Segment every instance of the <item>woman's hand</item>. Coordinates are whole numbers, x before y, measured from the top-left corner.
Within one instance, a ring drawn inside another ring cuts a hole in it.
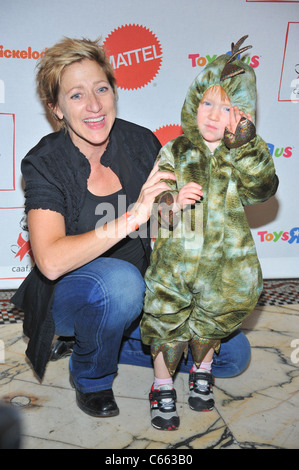
[[[228,127],[228,129],[231,133],[235,134],[236,130],[241,118],[243,117],[250,120],[252,123],[252,117],[249,113],[247,114],[242,111],[239,110],[238,106],[235,106],[230,108],[230,123]]]
[[[162,192],[170,189],[169,185],[164,181],[160,180],[176,180],[174,173],[160,171],[158,167],[159,162],[157,161],[154,166],[146,181],[142,187],[138,199],[134,205],[130,212],[134,215],[137,221],[139,226],[147,222],[150,217],[155,199]]]

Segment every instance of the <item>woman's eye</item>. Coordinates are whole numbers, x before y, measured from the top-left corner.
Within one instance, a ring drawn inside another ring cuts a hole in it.
[[[224,111],[229,113],[230,109],[230,107],[224,107]]]
[[[98,91],[99,93],[103,93],[107,91],[108,89],[108,87],[104,86],[103,86],[99,88]]]
[[[74,99],[75,100],[80,98],[81,96],[81,94],[79,93],[77,93],[73,95],[72,94],[71,99]]]

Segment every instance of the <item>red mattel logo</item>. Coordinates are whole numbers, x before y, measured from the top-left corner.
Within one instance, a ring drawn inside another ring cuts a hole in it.
[[[155,136],[157,137],[163,147],[167,142],[183,134],[183,132],[180,125],[167,125],[162,127],[161,127],[154,131]]]
[[[143,26],[131,24],[121,26],[110,33],[105,40],[103,45],[110,59],[110,62],[114,69],[118,87],[124,89],[136,89],[144,86],[151,82],[157,74],[161,66],[162,60],[162,49],[160,43],[155,35],[148,29]]]

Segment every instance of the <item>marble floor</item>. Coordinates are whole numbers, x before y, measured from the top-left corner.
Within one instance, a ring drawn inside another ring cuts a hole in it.
[[[173,432],[157,431],[150,425],[148,394],[152,379],[152,370],[136,366],[120,365],[114,385],[114,392],[121,412],[118,417],[100,419],[91,417],[83,413],[75,404],[75,393],[69,383],[68,358],[49,363],[42,384],[34,375],[25,357],[26,339],[23,335],[21,322],[0,324],[0,399],[18,412],[21,422],[21,449],[102,449],[109,450],[126,449],[126,456],[138,449],[177,451],[193,453],[195,449],[299,449],[299,303],[288,305],[258,305],[251,316],[243,323],[243,329],[252,346],[251,362],[246,371],[234,378],[216,380],[215,391],[216,407],[212,412],[198,413],[190,410],[187,403],[188,393],[187,374],[178,374],[175,381],[178,398],[178,409],[181,419],[180,429]]]

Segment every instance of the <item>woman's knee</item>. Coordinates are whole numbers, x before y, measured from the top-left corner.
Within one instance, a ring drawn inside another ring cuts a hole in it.
[[[108,259],[104,258],[101,267],[101,271],[97,270],[89,275],[89,282],[92,282],[92,288],[89,289],[88,298],[88,303],[93,305],[99,303],[105,304],[109,310],[122,312],[129,316],[131,315],[133,319],[139,314],[142,309],[145,289],[145,283],[138,269],[130,263],[115,259]]]
[[[145,289],[145,282],[138,269],[132,264],[124,262],[117,273],[117,280],[114,282],[110,292],[110,301],[118,305],[119,310],[125,312],[134,319],[139,315],[142,309],[143,305]]]
[[[144,281],[138,269],[130,263],[115,259],[101,258],[75,271],[63,279],[57,287],[54,304],[55,310],[59,310],[59,316],[63,317],[63,323],[71,311],[72,321],[77,323],[83,315],[84,318],[87,315],[106,319],[110,325],[114,322],[120,327],[122,323],[127,328],[139,315],[142,309],[145,287]]]

